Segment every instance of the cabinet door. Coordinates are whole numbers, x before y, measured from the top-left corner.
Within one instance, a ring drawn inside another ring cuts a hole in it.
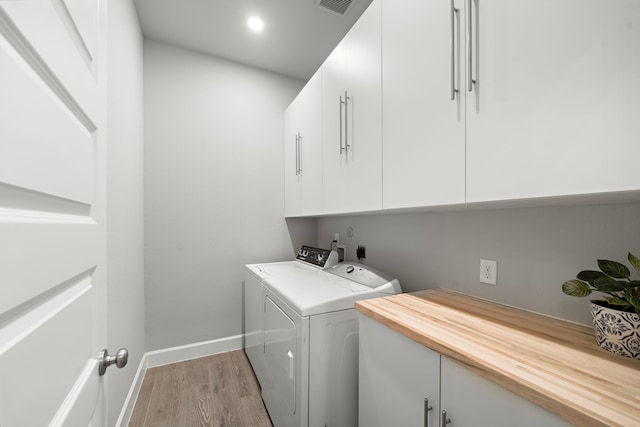
[[[322,126],[321,122],[322,112],[322,95],[321,91],[322,85],[320,72],[318,70],[303,89],[301,93],[302,99],[302,107],[301,128],[299,142],[299,165],[300,171],[299,178],[302,184],[301,195],[301,209],[302,215],[314,215],[322,213]]]
[[[382,38],[383,140],[383,208],[394,208],[465,203],[465,130],[464,126],[465,90],[461,90],[452,98],[452,86],[460,90],[464,77],[464,21],[462,0],[456,0],[454,7],[460,11],[455,13],[449,1],[399,0],[382,0]],[[452,53],[451,38],[453,32],[454,49]]]
[[[553,414],[539,407],[527,400],[474,373],[444,356],[441,359],[441,410],[446,412],[446,417],[452,421],[447,426],[506,427],[516,426],[523,427],[556,427],[572,425]]]
[[[285,132],[284,153],[285,175],[285,216],[313,215],[322,213],[322,190],[321,109],[322,101],[320,72],[316,72],[290,105],[285,112]]]
[[[467,99],[467,198],[469,202],[605,192],[640,188],[640,176],[637,172],[637,160],[640,156],[639,85],[635,83],[640,75],[640,5],[637,0],[544,0],[532,2],[515,2],[507,0],[472,1],[473,75],[479,82]]]
[[[380,48],[381,29],[380,2],[375,0],[368,8],[322,66],[323,118],[323,209],[325,213],[352,212],[381,209],[381,204],[381,79]]]
[[[440,376],[440,355],[364,315],[359,314],[359,425],[368,427],[407,426],[427,426],[434,427],[438,425]]]
[[[302,206],[301,199],[301,182],[299,168],[299,141],[301,106],[301,99],[299,94],[285,111],[284,130],[284,160],[285,192],[285,216],[289,217],[301,215],[301,210]]]

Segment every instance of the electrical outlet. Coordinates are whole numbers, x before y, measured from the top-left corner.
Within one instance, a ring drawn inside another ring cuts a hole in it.
[[[485,284],[496,285],[497,283],[497,262],[490,260],[484,260],[480,259],[480,282]]]
[[[365,258],[366,258],[366,247],[361,245],[358,245],[357,248],[357,256],[358,260]]]

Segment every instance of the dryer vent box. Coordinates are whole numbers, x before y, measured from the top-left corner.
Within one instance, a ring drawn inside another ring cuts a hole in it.
[[[321,8],[339,15],[345,15],[350,8],[352,4],[355,0],[316,0],[316,5]]]

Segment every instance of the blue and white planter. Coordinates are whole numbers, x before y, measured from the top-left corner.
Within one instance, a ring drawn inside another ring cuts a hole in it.
[[[635,359],[640,360],[640,318],[637,314],[613,309],[600,304],[605,302],[592,300],[591,303],[591,311],[593,318],[594,331],[596,340],[599,346],[608,351],[619,355]]]

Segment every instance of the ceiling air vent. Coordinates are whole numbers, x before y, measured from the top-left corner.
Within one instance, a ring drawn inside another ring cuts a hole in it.
[[[354,1],[355,0],[316,0],[316,4],[320,7],[327,10],[340,15],[344,15],[348,10]]]

